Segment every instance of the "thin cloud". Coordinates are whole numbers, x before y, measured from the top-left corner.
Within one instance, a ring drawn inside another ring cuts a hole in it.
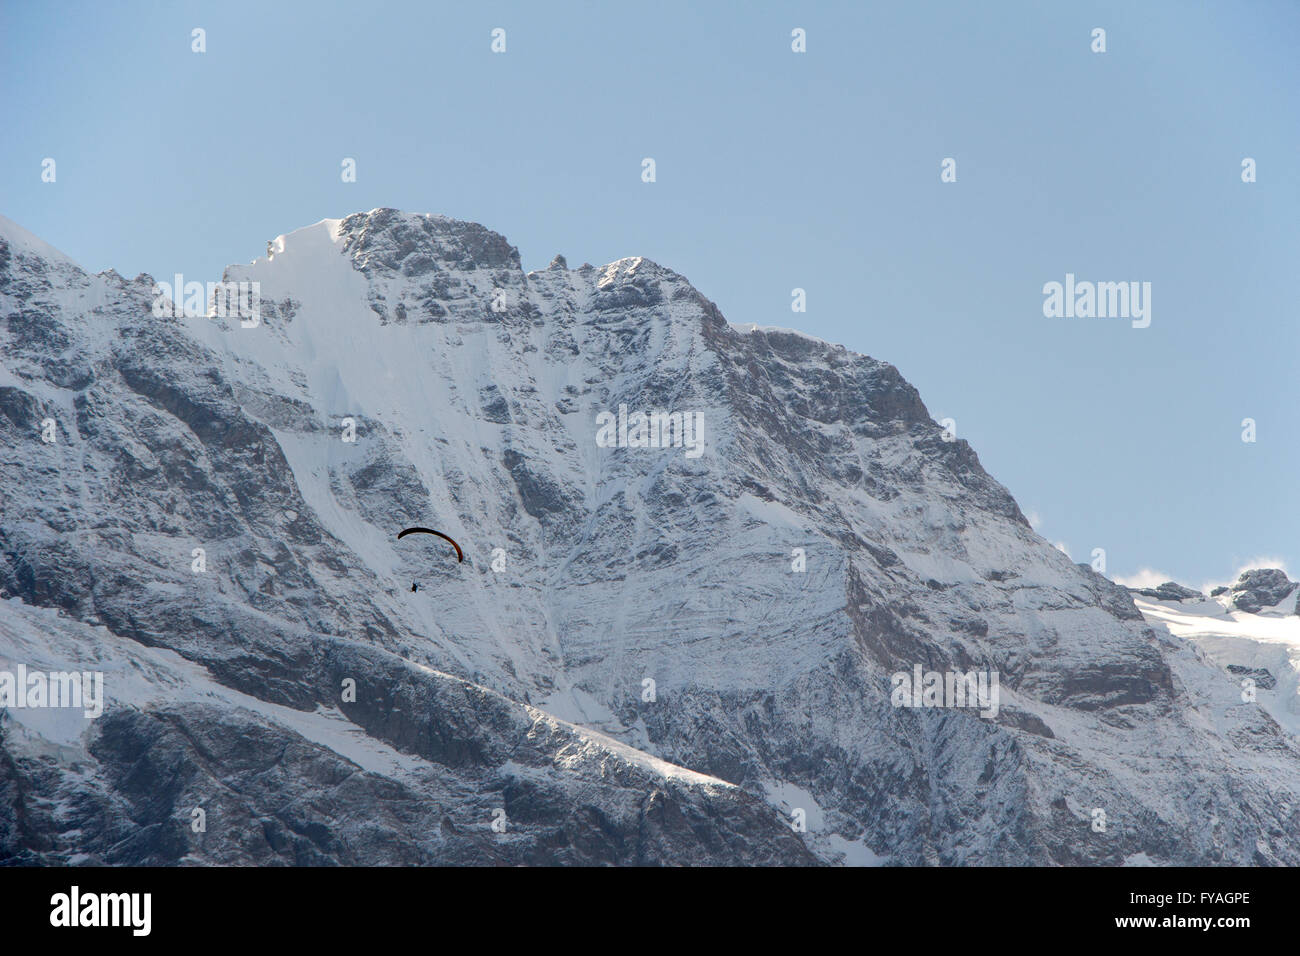
[[[1236,582],[1242,573],[1248,570],[1257,569],[1274,568],[1282,570],[1291,579],[1291,573],[1284,558],[1273,556],[1260,556],[1251,559],[1242,564],[1225,580],[1216,580],[1204,582],[1201,589],[1207,592],[1215,587],[1228,586]]]
[[[1132,575],[1115,575],[1113,581],[1121,586],[1133,588],[1153,588],[1167,582],[1176,580],[1173,575],[1148,568],[1143,568]]]

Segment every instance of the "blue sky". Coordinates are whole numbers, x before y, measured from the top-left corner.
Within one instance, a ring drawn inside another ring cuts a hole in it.
[[[1195,586],[1267,557],[1300,571],[1297,285],[1300,267],[1300,5],[1288,2],[567,4],[77,3],[6,0],[0,6],[0,211],[90,268],[217,279],[225,265],[264,255],[266,239],[309,223],[383,205],[472,219],[506,234],[532,269],[562,251],[572,266],[643,254],[688,276],[734,322],[792,326],[895,364],[918,388],[935,418],[949,417],[1048,537],[1082,561],[1104,547],[1111,577],[1153,569]],[[1071,273],[1089,280],[1151,282],[1151,327],[1137,330],[1121,319],[1044,318],[1042,285]],[[340,182],[342,158],[357,159],[357,183]],[[807,290],[807,313],[791,313],[792,288]],[[807,53],[790,51],[792,28],[807,30]],[[44,157],[57,159],[57,182],[39,181]],[[957,160],[957,182],[939,182],[944,157]],[[1242,158],[1257,160],[1258,182],[1241,182]],[[492,28],[506,29],[506,53],[490,52]],[[1092,28],[1107,30],[1105,54],[1090,51]],[[657,182],[641,182],[642,158],[656,159]],[[207,52],[191,53],[192,28],[205,29]],[[1257,421],[1257,442],[1240,440],[1245,417]]]

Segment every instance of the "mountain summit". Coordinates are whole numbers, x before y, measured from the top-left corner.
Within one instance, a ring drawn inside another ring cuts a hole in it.
[[[1196,647],[1143,620],[1128,593],[1043,541],[968,444],[945,433],[895,367],[793,331],[733,325],[681,275],[643,258],[523,273],[516,248],[483,225],[382,209],[314,224],[271,241],[267,257],[226,270],[225,282],[257,283],[259,318],[156,315],[153,279],[89,274],[5,220],[0,245],[0,660],[7,669],[103,671],[104,714],[10,708],[0,723],[0,861],[143,863],[847,863],[948,864],[1299,863],[1300,755],[1293,738]],[[933,705],[929,674],[977,674],[999,693],[987,706]],[[464,563],[396,533],[411,524],[440,529],[464,547]]]

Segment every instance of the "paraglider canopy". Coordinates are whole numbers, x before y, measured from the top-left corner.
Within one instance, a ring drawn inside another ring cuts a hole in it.
[[[459,545],[450,537],[438,531],[432,529],[421,527],[411,527],[400,532],[397,536],[399,540],[407,535],[419,533],[434,535],[443,539],[450,543],[454,548],[458,558],[458,562],[463,562],[463,552]]]

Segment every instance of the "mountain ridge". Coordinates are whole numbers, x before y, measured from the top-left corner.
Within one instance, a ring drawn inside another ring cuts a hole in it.
[[[7,849],[24,859],[67,859],[83,831],[116,835],[89,856],[119,862],[342,862],[364,856],[366,803],[385,810],[377,844],[419,862],[835,862],[948,863],[1295,862],[1300,751],[1264,708],[1241,706],[1234,682],[1193,646],[1147,625],[1126,590],[1070,560],[1033,532],[1018,506],[963,440],[948,441],[914,388],[889,364],[790,331],[739,331],[685,278],[644,258],[523,273],[514,246],[478,224],[379,210],[318,223],[272,240],[269,257],[226,269],[226,280],[260,283],[261,322],[153,315],[149,277],[89,276],[0,235],[4,360],[0,378],[0,597],[59,611],[69,620],[66,654],[163,649],[249,699],[303,713],[334,712],[372,742],[423,761],[397,811],[377,783],[326,807],[307,799],[320,752],[282,773],[267,756],[302,733],[225,703],[120,698],[81,738],[98,784],[48,754],[39,732],[5,729]],[[914,667],[998,672],[1003,694],[998,716],[893,706],[889,678]],[[699,460],[673,448],[599,447],[594,416],[617,407],[697,413],[708,426]],[[260,766],[296,797],[293,812],[219,789],[219,777],[191,771],[217,743],[197,731],[217,709],[228,726],[248,722],[249,752],[216,762]],[[466,548],[464,567],[397,545],[399,527],[433,520]],[[175,758],[150,774],[189,781],[144,801],[128,785],[154,740]],[[661,768],[622,786],[621,746],[729,785],[685,784]],[[187,827],[191,807],[218,799],[233,819],[211,849]],[[412,834],[400,820],[423,800],[444,808],[437,834]],[[26,794],[57,801],[81,787],[96,795],[62,817],[40,813]],[[13,628],[6,655],[30,646],[31,621]],[[538,730],[528,707],[578,730]],[[506,756],[541,735],[525,768]],[[204,548],[207,571],[193,572],[193,548]],[[518,830],[492,830],[495,808]],[[816,826],[791,828],[796,809]],[[184,726],[185,743],[159,728]],[[60,439],[40,439],[49,418]]]

